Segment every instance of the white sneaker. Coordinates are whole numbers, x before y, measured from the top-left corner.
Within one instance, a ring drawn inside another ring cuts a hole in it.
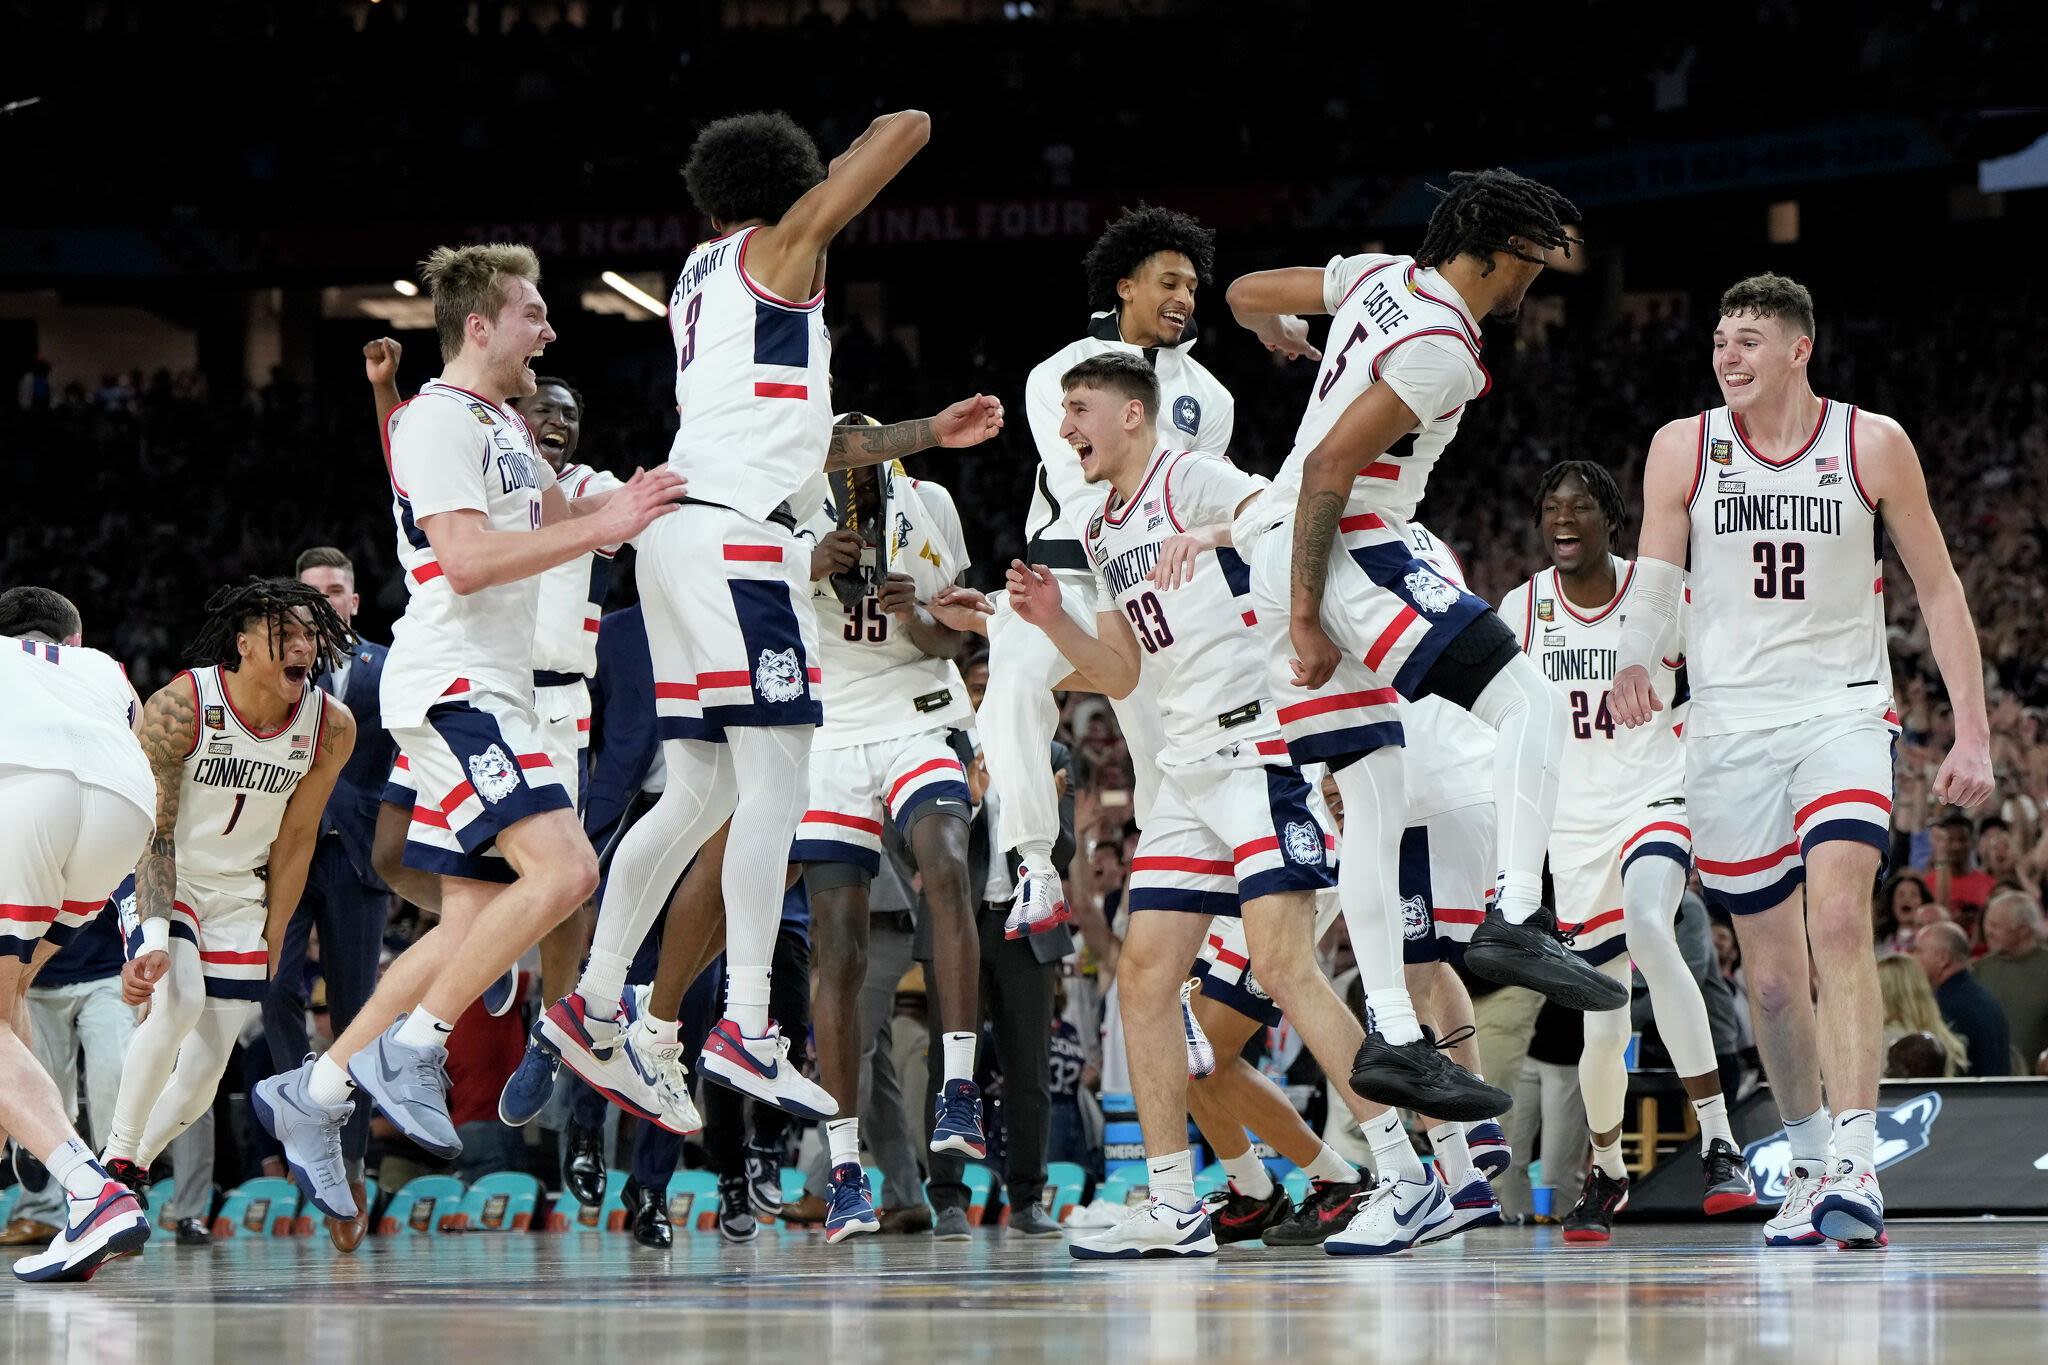
[[[804,1076],[789,1059],[789,1043],[772,1022],[761,1038],[748,1038],[733,1018],[720,1020],[707,1039],[699,1060],[707,1079],[801,1117],[822,1120],[838,1116],[838,1105],[830,1094]]]
[[[20,1257],[11,1268],[21,1282],[87,1282],[105,1261],[139,1250],[150,1236],[149,1219],[132,1192],[100,1171],[104,1183],[100,1192],[87,1200],[66,1194],[66,1224],[44,1250]]]
[[[1105,1231],[1071,1241],[1070,1254],[1077,1259],[1133,1259],[1143,1257],[1179,1257],[1216,1255],[1217,1246],[1206,1207],[1199,1204],[1191,1210],[1182,1210],[1154,1199],[1139,1211]]]
[[[1188,1076],[1192,1079],[1204,1079],[1213,1074],[1216,1067],[1216,1059],[1213,1047],[1203,1031],[1191,1008],[1191,997],[1200,984],[1194,977],[1183,982],[1179,992],[1187,1055]]]
[[[1836,1170],[1823,1178],[1818,1184],[1811,1212],[1812,1223],[1817,1235],[1849,1247],[1881,1247],[1889,1244],[1885,1231],[1883,1199],[1874,1172],[1850,1173],[1845,1162],[1838,1162]]]
[[[654,1082],[653,1091],[657,1106],[656,1122],[669,1131],[681,1135],[694,1135],[702,1130],[704,1121],[690,1094],[688,1069],[683,1060],[683,1047],[680,1041],[667,1042],[651,1039],[644,1030],[634,1040],[634,1047],[652,1072]]]
[[[1824,1174],[1814,1167],[1799,1162],[1790,1168],[1785,1196],[1777,1211],[1764,1225],[1764,1243],[1768,1247],[1819,1246],[1827,1240],[1812,1223],[1813,1208]]]
[[[1347,1227],[1323,1242],[1326,1253],[1334,1255],[1387,1255],[1409,1250],[1432,1226],[1440,1226],[1450,1218],[1450,1197],[1432,1169],[1426,1169],[1424,1182],[1383,1179]]]
[[[654,1075],[645,1057],[632,1045],[634,1019],[623,999],[611,1022],[611,1030],[595,1030],[583,998],[574,991],[550,1007],[537,1023],[537,1032],[566,1066],[607,1099],[629,1113],[654,1122],[660,1122]],[[609,1035],[603,1042],[596,1036],[600,1031]]]
[[[1019,881],[1005,926],[1005,938],[1014,939],[1046,932],[1071,920],[1071,913],[1063,895],[1058,875],[1051,871],[1032,872],[1026,869]]]
[[[1070,1230],[1091,1230],[1112,1228],[1135,1212],[1125,1205],[1114,1203],[1099,1197],[1085,1206],[1078,1206],[1068,1212],[1063,1225]]]

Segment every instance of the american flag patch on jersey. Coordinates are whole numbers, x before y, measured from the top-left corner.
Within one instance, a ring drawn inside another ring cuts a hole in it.
[[[1816,462],[1816,469],[1820,472],[1831,472],[1837,470],[1839,465],[1839,457],[1835,456],[1819,457]]]

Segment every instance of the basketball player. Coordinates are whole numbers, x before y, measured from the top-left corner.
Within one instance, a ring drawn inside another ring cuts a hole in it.
[[[66,1116],[63,1098],[32,1052],[26,991],[38,969],[96,913],[145,847],[157,798],[148,765],[132,732],[143,710],[119,663],[99,651],[80,646],[82,625],[73,604],[48,588],[18,587],[0,594],[0,1127],[45,1165],[66,1192],[66,1223],[46,1249],[16,1260],[13,1273],[28,1282],[89,1280],[103,1261],[143,1246],[150,1234],[147,1217],[133,1193],[103,1170]]]
[[[356,723],[345,705],[317,685],[314,673],[332,670],[356,639],[318,588],[282,577],[223,589],[207,603],[207,620],[187,652],[193,665],[148,699],[139,732],[157,787],[155,833],[118,905],[130,960],[123,973],[123,1000],[152,1006],[129,1041],[103,1159],[110,1174],[140,1194],[153,1161],[170,1142],[209,1110],[238,1040],[267,995],[270,974],[305,886],[324,807],[355,742]]]
[[[1571,954],[1539,897],[1566,719],[1560,702],[1488,606],[1415,558],[1406,536],[1430,471],[1455,435],[1463,407],[1490,387],[1480,354],[1480,318],[1513,316],[1551,252],[1569,250],[1575,208],[1557,192],[1505,170],[1459,174],[1433,214],[1418,257],[1364,255],[1242,277],[1229,290],[1238,321],[1285,355],[1307,355],[1295,313],[1332,312],[1331,346],[1290,454],[1273,487],[1232,529],[1251,565],[1253,594],[1281,722],[1294,762],[1328,762],[1344,795],[1352,852],[1341,864],[1340,882],[1374,1027],[1357,1060],[1352,1084],[1382,1102],[1442,1114],[1424,1095],[1403,1095],[1411,1077],[1436,1075],[1439,1055],[1423,1034],[1400,975],[1398,859],[1405,809],[1400,700],[1439,695],[1495,728],[1498,890],[1466,956],[1470,967],[1489,978],[1533,986],[1571,1008],[1612,1008],[1626,1002],[1627,991]]]
[[[857,1108],[862,1050],[860,998],[867,971],[869,885],[880,869],[884,820],[894,820],[912,852],[933,917],[936,1023],[943,1031],[945,1071],[930,1149],[985,1156],[980,1093],[973,1079],[979,1028],[980,943],[968,891],[968,829],[972,804],[962,763],[948,740],[949,731],[972,729],[975,715],[954,659],[970,637],[936,621],[924,604],[954,583],[970,563],[953,499],[938,483],[911,479],[894,461],[818,480],[800,532],[827,542],[837,528],[862,527],[854,542],[871,536],[865,559],[815,582],[811,601],[818,633],[824,715],[811,758],[809,802],[789,857],[805,865],[819,978],[812,1006],[821,1082],[838,1102],[839,1116],[824,1124],[831,1164],[825,1230],[828,1241],[880,1229],[859,1157]]]
[[[623,1039],[616,1020],[630,960],[691,857],[730,818],[722,870],[728,968],[726,1015],[710,1034],[699,1064],[709,1078],[804,1117],[832,1118],[835,1100],[786,1062],[787,1042],[768,1018],[772,951],[780,919],[787,856],[808,799],[808,756],[821,713],[806,550],[788,502],[819,471],[879,463],[930,444],[974,444],[1000,428],[1000,403],[978,397],[933,420],[834,432],[829,401],[829,339],[822,316],[826,248],[840,229],[871,202],[929,138],[929,118],[916,110],[878,118],[826,171],[808,135],[785,114],[750,114],[713,122],[699,134],[683,172],[692,198],[720,235],[691,252],[670,300],[680,422],[669,462],[692,482],[689,501],[641,542],[637,570],[653,656],[667,783],[658,803],[618,844],[587,966],[575,992],[551,1007],[537,1027],[566,1063],[599,1089],[613,1094],[646,1068],[642,1053],[676,1042],[675,1020],[651,1016]]]
[[[1684,796],[1685,762],[1675,714],[1655,726],[1616,729],[1609,695],[1623,623],[1630,610],[1636,565],[1611,553],[1612,538],[1625,526],[1627,505],[1607,469],[1586,461],[1565,461],[1547,470],[1539,484],[1535,511],[1553,567],[1514,589],[1501,603],[1501,613],[1571,707],[1572,730],[1564,754],[1561,802],[1553,828],[1550,861],[1560,924],[1575,934],[1575,951],[1626,985],[1632,980],[1631,960],[1647,982],[1660,1036],[1671,1054],[1698,1117],[1706,1176],[1705,1212],[1730,1213],[1756,1203],[1747,1167],[1733,1139],[1704,1002],[1675,936],[1675,920],[1690,868],[1691,848]],[[1633,1029],[1629,1008],[1587,1013],[1578,1075],[1592,1137],[1593,1170],[1562,1229],[1565,1241],[1605,1242],[1629,1189],[1619,1145],[1628,1081],[1625,1055]],[[1668,711],[1682,699],[1683,627],[1673,629],[1658,657],[1657,694]]]
[[[1685,724],[1687,806],[1707,900],[1732,914],[1747,969],[1758,1042],[1791,1143],[1792,1177],[1781,1209],[1766,1225],[1766,1245],[1884,1245],[1883,1200],[1874,1171],[1875,1119],[1882,1040],[1881,1001],[1870,943],[1870,898],[1887,849],[1895,717],[1891,707],[1879,535],[1889,535],[1911,577],[1954,713],[1956,738],[1932,785],[1935,798],[1970,809],[1993,791],[1979,646],[1969,607],[1932,511],[1915,447],[1895,420],[1816,396],[1809,378],[1815,323],[1811,294],[1792,279],[1768,273],[1739,282],[1722,296],[1711,356],[1724,406],[1663,426],[1650,445],[1645,474],[1645,519],[1610,709],[1623,726],[1650,724],[1664,706],[1651,675],[1689,582],[1690,711]],[[1809,993],[1808,945],[1819,999]],[[1836,1107],[1831,1134],[1824,1098]]]
[[[390,967],[370,1000],[324,1056],[258,1085],[251,1102],[316,1205],[331,1217],[354,1217],[337,1135],[358,1083],[407,1137],[443,1158],[460,1154],[460,1144],[447,1111],[445,1039],[461,1014],[531,946],[576,909],[596,885],[596,860],[544,744],[532,700],[540,573],[636,535],[673,510],[682,482],[672,471],[639,471],[621,488],[568,502],[535,452],[525,420],[502,405],[505,396],[535,391],[531,360],[554,336],[538,286],[539,262],[523,245],[437,248],[422,270],[433,297],[445,372],[392,414],[385,430],[400,555],[410,595],[386,662],[380,697],[383,716],[420,790],[404,854],[408,865],[441,875],[441,921]]]
[[[1026,412],[1041,460],[1026,525],[1026,562],[1059,572],[1062,596],[1084,626],[1094,619],[1095,576],[1081,546],[1086,519],[1100,506],[1063,436],[1062,378],[1073,365],[1092,356],[1112,353],[1139,357],[1155,369],[1172,442],[1193,451],[1224,455],[1232,432],[1232,396],[1190,353],[1196,339],[1193,316],[1197,287],[1213,277],[1213,233],[1185,214],[1147,205],[1122,216],[1097,239],[1084,261],[1092,317],[1086,334],[1034,367],[1026,381]],[[1058,721],[1051,686],[1071,671],[1042,632],[1017,626],[1015,613],[1003,604],[987,626],[991,648],[989,691],[978,718],[991,785],[1003,794],[1002,835],[1024,860],[1006,933],[1011,937],[1048,930],[1069,919],[1050,854],[1058,830],[1056,794],[1044,760]],[[1155,755],[1162,742],[1153,708],[1138,697],[1114,706],[1135,770],[1134,814],[1143,825],[1156,781]]]

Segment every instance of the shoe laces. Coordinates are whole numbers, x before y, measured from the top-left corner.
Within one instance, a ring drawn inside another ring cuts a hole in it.
[[[1424,1029],[1432,1047],[1441,1052],[1447,1052],[1476,1036],[1476,1027],[1468,1024],[1454,1030],[1440,1039],[1435,1037],[1433,1032]]]

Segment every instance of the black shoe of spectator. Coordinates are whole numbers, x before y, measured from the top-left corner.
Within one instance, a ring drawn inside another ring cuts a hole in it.
[[[757,1217],[779,1218],[783,1211],[781,1180],[781,1153],[776,1147],[759,1143],[749,1138],[745,1145],[745,1175],[747,1199]]]
[[[175,1226],[176,1245],[183,1247],[205,1246],[210,1244],[213,1238],[205,1219],[195,1217],[182,1220]]]
[[[606,1188],[607,1174],[603,1150],[603,1129],[587,1129],[571,1123],[564,1128],[562,1178],[565,1189],[582,1204],[594,1208],[602,1204]]]
[[[750,1200],[749,1181],[745,1175],[721,1177],[718,1185],[719,1203],[716,1228],[722,1240],[733,1243],[751,1242],[756,1239],[759,1230],[758,1221]]]
[[[666,1250],[671,1248],[673,1239],[672,1225],[668,1212],[665,1192],[656,1192],[629,1178],[622,1192],[622,1200],[627,1216],[628,1226],[636,1243],[649,1248]]]

